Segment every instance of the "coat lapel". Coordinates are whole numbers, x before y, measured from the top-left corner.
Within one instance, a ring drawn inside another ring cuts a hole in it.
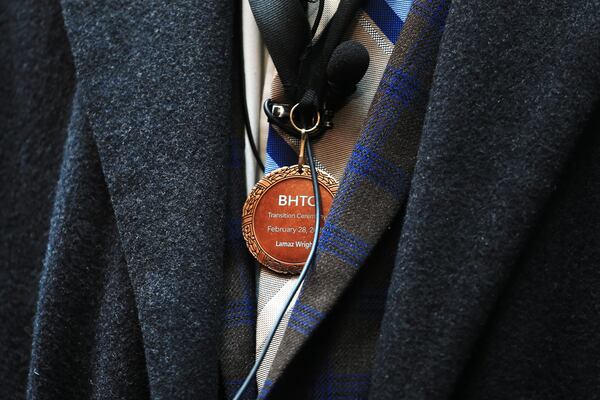
[[[325,224],[319,243],[318,260],[307,280],[290,317],[289,324],[261,396],[265,396],[274,382],[325,317],[364,262],[374,246],[391,223],[407,196],[411,174],[414,164],[439,44],[449,3],[442,0],[416,0],[412,6],[372,104],[362,132],[348,163],[337,194]]]
[[[219,361],[218,352],[221,332],[223,255],[227,227],[236,223],[228,220],[226,204],[229,170],[236,161],[229,150],[232,128],[232,52],[233,9],[227,1],[205,2],[185,0],[175,2],[119,1],[85,1],[63,0],[66,26],[74,57],[78,83],[89,123],[92,128],[112,202],[134,292],[143,338],[150,389],[153,398],[170,398],[174,392],[181,398],[217,398]]]
[[[597,62],[598,47],[593,51],[580,43],[591,43],[598,30],[598,24],[575,16],[597,14],[597,6],[587,2],[588,12],[573,9],[584,5],[566,1],[513,3],[508,8],[505,3],[455,0],[450,13],[434,81],[396,262],[390,288],[374,372],[373,397],[379,399],[452,399],[458,377],[468,359],[505,282],[522,255],[522,251],[555,186],[562,168],[598,97]],[[562,53],[568,46],[571,56],[577,55],[577,69]]]

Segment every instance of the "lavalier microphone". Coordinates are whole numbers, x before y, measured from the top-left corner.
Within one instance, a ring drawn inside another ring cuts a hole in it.
[[[355,41],[349,40],[343,42],[336,47],[331,56],[326,69],[328,82],[327,99],[327,107],[334,110],[340,107],[346,98],[356,91],[356,85],[364,76],[368,68],[370,60],[369,54],[366,48],[361,44]]]

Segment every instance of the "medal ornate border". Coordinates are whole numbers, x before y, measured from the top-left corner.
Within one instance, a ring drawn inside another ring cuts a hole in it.
[[[242,233],[248,249],[260,264],[276,272],[286,274],[297,274],[301,272],[304,263],[286,263],[276,259],[269,255],[260,245],[256,237],[253,220],[256,208],[260,200],[266,191],[276,184],[286,179],[301,178],[311,179],[310,167],[305,165],[300,171],[297,165],[280,167],[265,176],[253,187],[244,204],[242,211]],[[318,177],[318,181],[321,186],[335,196],[338,188],[338,181],[326,172],[317,168]]]

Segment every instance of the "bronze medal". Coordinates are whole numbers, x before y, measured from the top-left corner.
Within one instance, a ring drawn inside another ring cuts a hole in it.
[[[242,211],[242,232],[248,248],[252,255],[264,266],[279,273],[296,274],[300,272],[310,252],[314,233],[315,221],[315,208],[310,168],[304,165],[301,169],[297,165],[279,168],[266,175],[257,183],[248,196]],[[322,226],[330,208],[339,183],[324,171],[318,169],[318,178],[322,207]]]

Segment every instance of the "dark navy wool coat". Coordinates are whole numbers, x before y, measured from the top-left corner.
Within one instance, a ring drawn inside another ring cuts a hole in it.
[[[236,356],[251,362],[253,337],[240,335],[239,349],[223,343],[229,277],[222,271],[232,254],[231,219],[244,196],[229,167],[240,161],[241,132],[235,16],[237,5],[229,1],[2,0],[0,8],[0,399],[218,399],[232,393],[227,377]],[[453,0],[446,19],[423,112],[417,126],[420,137],[406,201],[387,222],[365,211],[355,222],[365,232],[382,232],[367,253],[369,259],[338,293],[325,316],[310,310],[322,324],[284,357],[267,398],[478,399],[600,399],[600,0],[500,1]],[[373,322],[359,324],[344,311],[373,293],[362,290],[378,267],[385,282]],[[347,334],[359,336],[367,328],[371,347],[336,347]],[[366,210],[381,200],[374,193],[362,199]],[[448,7],[447,1],[424,1],[419,3]],[[354,380],[349,378],[354,370],[366,372]]]

